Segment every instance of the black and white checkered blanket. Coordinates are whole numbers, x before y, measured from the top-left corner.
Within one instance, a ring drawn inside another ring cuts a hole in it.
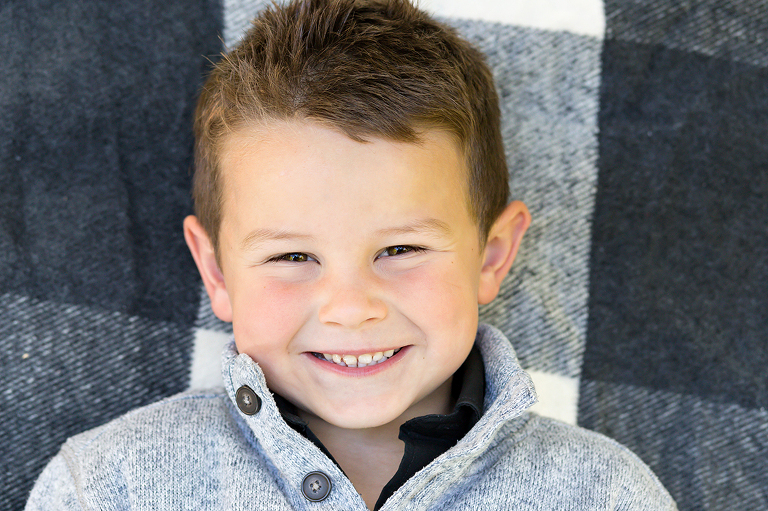
[[[603,432],[628,446],[653,468],[684,510],[768,510],[768,90],[768,8],[763,0],[503,0],[432,1],[423,3],[481,47],[494,70],[501,98],[513,196],[527,203],[535,219],[500,297],[480,314],[508,335],[542,395],[536,411]],[[5,0],[0,9],[0,369],[0,509],[21,510],[35,477],[67,437],[174,392],[217,383],[219,348],[228,328],[212,317],[181,233],[181,220],[190,212],[191,110],[208,61],[239,37],[261,0],[104,2],[93,0]]]

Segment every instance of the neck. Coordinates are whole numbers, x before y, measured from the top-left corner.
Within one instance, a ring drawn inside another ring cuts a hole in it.
[[[350,429],[338,427],[316,416],[300,410],[299,415],[333,456],[356,489],[360,493],[369,509],[373,508],[383,488],[396,473],[404,454],[404,444],[399,438],[400,426],[412,418],[432,414],[446,414],[450,412],[451,404],[451,380],[450,378],[430,395],[413,405],[393,421],[374,427],[359,429]]]

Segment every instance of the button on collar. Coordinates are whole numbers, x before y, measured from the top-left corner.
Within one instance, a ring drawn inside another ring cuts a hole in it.
[[[315,502],[322,501],[327,497],[331,490],[331,483],[329,477],[322,472],[316,471],[306,475],[302,483],[302,494],[309,500]]]
[[[248,386],[242,386],[237,390],[236,397],[236,402],[239,409],[246,415],[253,415],[259,411],[261,406],[261,401],[257,394]]]

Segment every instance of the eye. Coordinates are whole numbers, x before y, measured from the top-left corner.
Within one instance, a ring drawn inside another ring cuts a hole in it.
[[[269,258],[268,262],[283,262],[281,261],[296,263],[300,263],[307,262],[313,260],[308,254],[304,253],[288,253],[279,255]]]
[[[383,250],[379,257],[387,257],[396,256],[408,253],[422,252],[426,249],[419,247],[404,245],[397,245],[395,246],[390,246]]]

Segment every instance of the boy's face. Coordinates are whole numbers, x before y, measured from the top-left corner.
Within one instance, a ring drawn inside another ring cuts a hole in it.
[[[223,151],[224,199],[220,241],[220,282],[205,285],[218,287],[219,298],[211,299],[217,316],[232,323],[238,350],[251,356],[262,368],[271,389],[293,402],[303,411],[341,428],[368,428],[425,413],[447,413],[450,378],[465,359],[474,341],[478,319],[478,301],[495,293],[481,276],[484,264],[478,230],[467,209],[466,168],[455,141],[443,132],[428,132],[420,145],[375,139],[361,144],[338,132],[310,122],[272,123],[269,128],[242,132],[229,137]],[[382,359],[366,367],[349,367],[333,361],[333,355],[348,363]]]

